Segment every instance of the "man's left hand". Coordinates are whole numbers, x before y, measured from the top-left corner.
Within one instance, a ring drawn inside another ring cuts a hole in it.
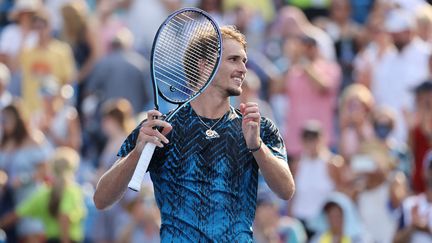
[[[261,116],[259,112],[259,108],[257,103],[252,102],[240,103],[240,110],[243,115],[242,128],[243,134],[246,141],[247,148],[256,148],[260,146],[260,122]]]

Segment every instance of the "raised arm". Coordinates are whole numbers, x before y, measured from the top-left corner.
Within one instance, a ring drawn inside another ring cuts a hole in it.
[[[240,109],[243,115],[242,129],[248,148],[251,150],[265,180],[270,188],[281,198],[287,200],[293,196],[295,190],[295,186],[293,177],[286,161],[275,156],[272,152],[262,141],[260,137],[260,121],[261,117],[259,111],[258,104],[251,102],[245,104],[241,104]]]
[[[120,199],[126,190],[129,182],[133,174],[142,151],[146,143],[149,142],[155,143],[159,147],[163,147],[162,140],[165,144],[169,142],[165,135],[170,132],[172,128],[170,124],[164,121],[152,118],[157,117],[162,115],[159,111],[153,110],[148,112],[148,120],[142,123],[135,146],[125,157],[121,158],[106,172],[102,176],[97,184],[95,193],[93,198],[96,206],[99,209],[104,209],[110,206]],[[164,127],[163,134],[152,128],[156,126]]]

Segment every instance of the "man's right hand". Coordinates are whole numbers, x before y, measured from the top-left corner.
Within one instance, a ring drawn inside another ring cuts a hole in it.
[[[159,147],[164,147],[163,143],[167,144],[170,141],[164,136],[172,130],[171,124],[158,118],[163,116],[159,111],[155,110],[151,110],[147,112],[147,121],[143,122],[141,126],[136,144],[137,151],[141,152],[147,142],[153,143]],[[153,127],[162,127],[162,133]]]

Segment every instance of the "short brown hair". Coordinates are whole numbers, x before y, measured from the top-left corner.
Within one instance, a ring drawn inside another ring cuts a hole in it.
[[[216,32],[214,31],[204,31],[206,32],[199,33],[197,37],[192,39],[187,48],[185,54],[183,61],[185,67],[185,73],[189,84],[194,92],[198,91],[197,87],[201,87],[200,78],[200,72],[199,65],[200,61],[204,60],[208,61],[211,65],[215,65],[218,56],[217,51],[214,46],[217,41]],[[211,75],[208,72],[207,75]]]
[[[225,25],[220,28],[222,36],[222,39],[232,39],[237,41],[240,43],[241,43],[245,50],[247,49],[247,44],[245,36],[238,30],[236,26],[232,25]]]

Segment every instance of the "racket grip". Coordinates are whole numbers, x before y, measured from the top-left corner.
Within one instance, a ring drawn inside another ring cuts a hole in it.
[[[128,185],[128,187],[132,190],[136,191],[140,191],[141,185],[146,172],[149,165],[155,149],[156,145],[153,143],[147,143],[144,148],[141,154],[137,164],[136,168],[132,177]]]

